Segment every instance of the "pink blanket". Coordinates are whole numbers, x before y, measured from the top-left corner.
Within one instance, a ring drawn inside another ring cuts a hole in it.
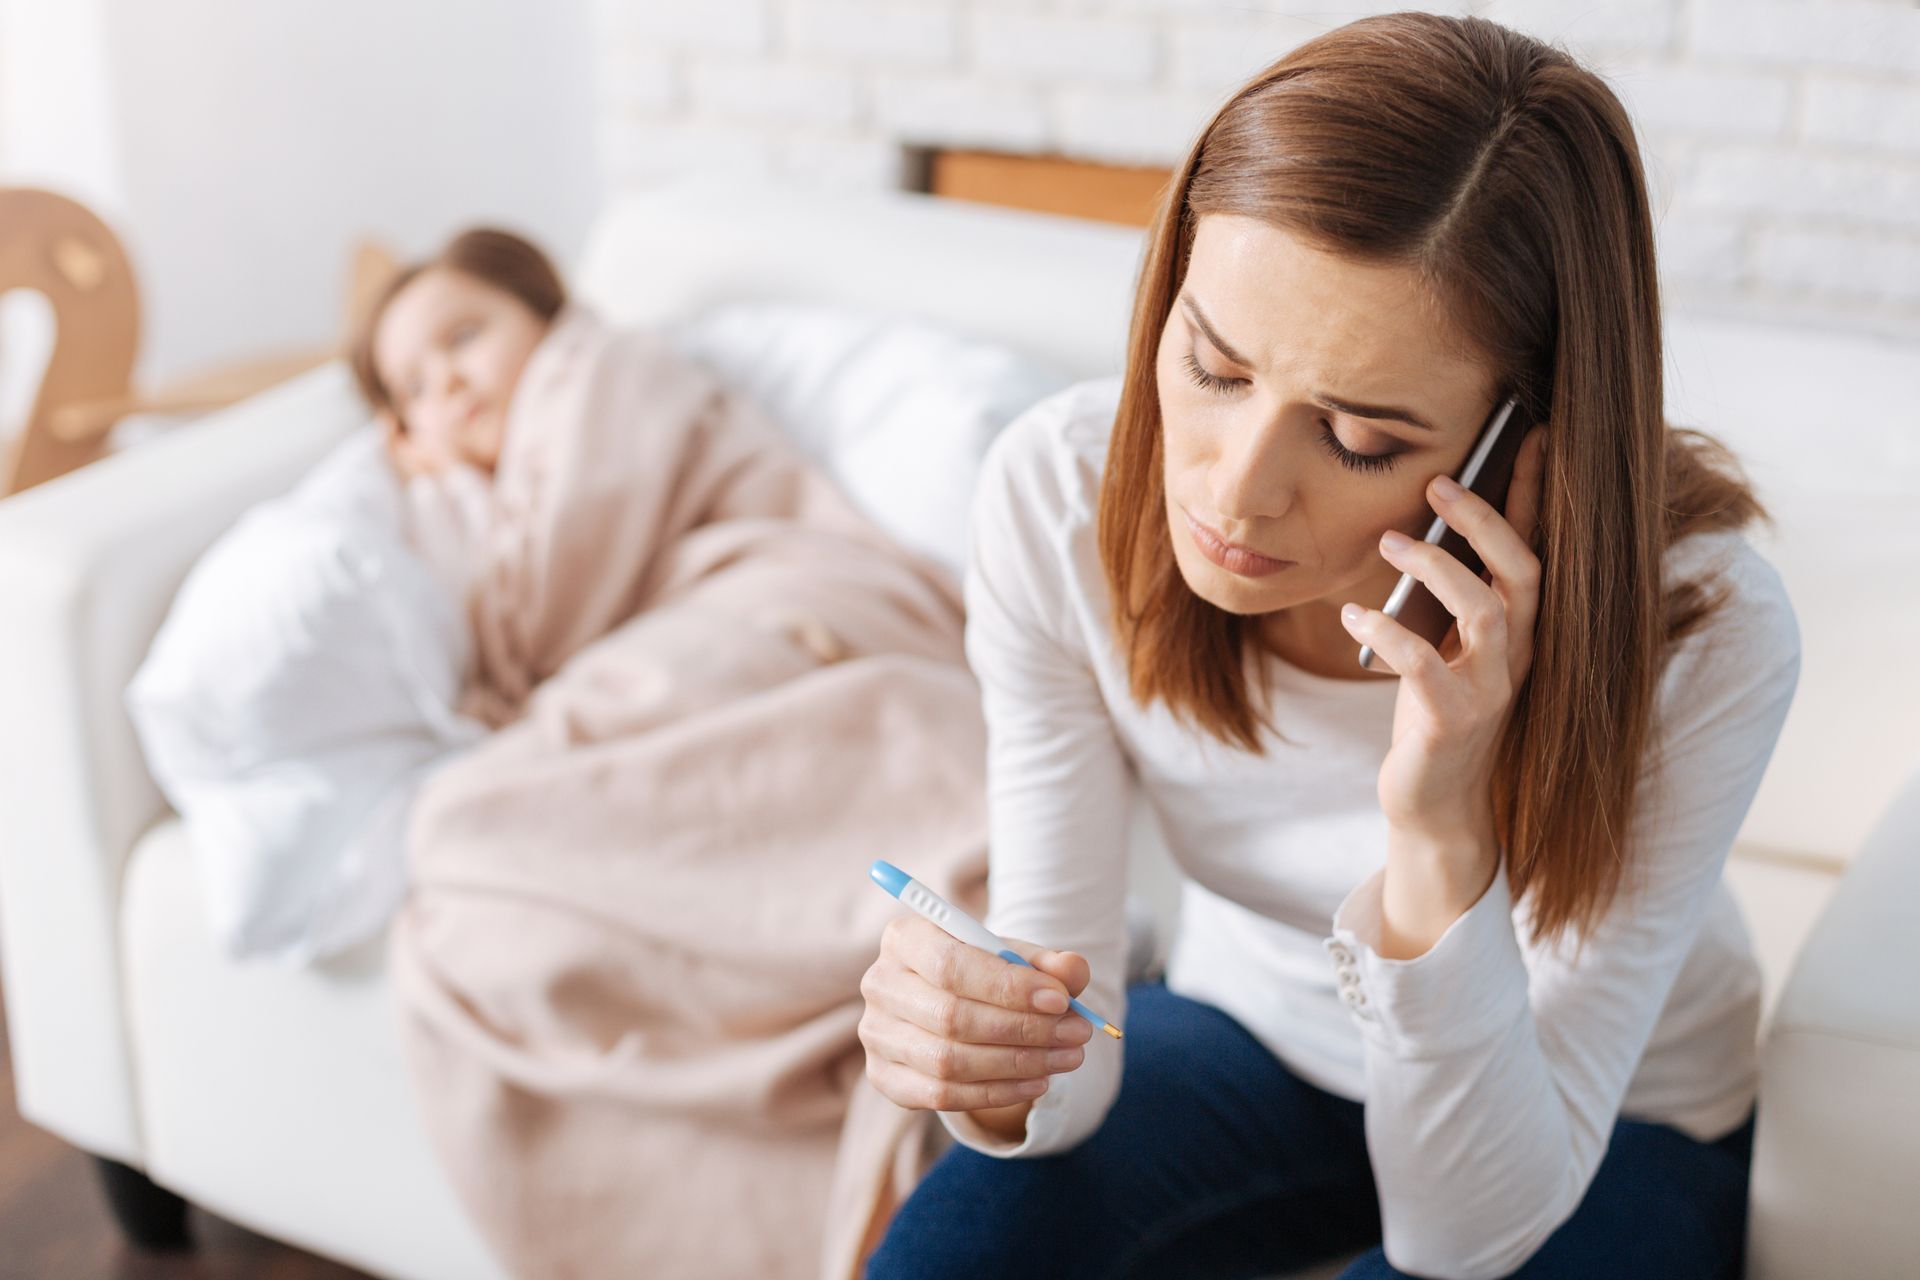
[[[889,858],[973,911],[985,913],[984,727],[963,651],[959,592],[943,568],[901,549],[856,511],[759,411],[647,332],[615,330],[573,306],[533,355],[515,398],[471,607],[479,662],[467,707],[499,730],[428,780],[415,805],[408,844],[413,890],[391,933],[390,961],[405,1050],[431,1141],[464,1203],[503,1264],[519,1278],[852,1276],[882,1180],[904,1194],[937,1151],[929,1114],[899,1110],[865,1082],[858,983],[898,905],[866,879],[873,858]]]

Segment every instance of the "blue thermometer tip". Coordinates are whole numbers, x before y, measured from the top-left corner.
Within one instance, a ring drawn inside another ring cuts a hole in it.
[[[911,878],[904,872],[885,860],[875,860],[870,869],[870,877],[874,882],[894,896],[898,898]]]

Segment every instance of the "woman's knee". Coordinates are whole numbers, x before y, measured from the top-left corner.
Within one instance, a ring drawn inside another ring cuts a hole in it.
[[[972,1280],[983,1274],[1053,1274],[1059,1241],[1073,1236],[1072,1210],[1077,1198],[1071,1188],[1071,1159],[1010,1160],[988,1156],[957,1145],[940,1158],[894,1215],[867,1265],[866,1280],[966,1278]]]

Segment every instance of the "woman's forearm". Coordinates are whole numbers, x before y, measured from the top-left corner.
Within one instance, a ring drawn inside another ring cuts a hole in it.
[[[1382,886],[1382,928],[1377,953],[1388,959],[1415,959],[1425,954],[1460,916],[1478,901],[1492,881],[1499,854],[1495,841],[1489,836],[1470,835],[1449,839],[1434,838],[1390,828],[1388,858]]]

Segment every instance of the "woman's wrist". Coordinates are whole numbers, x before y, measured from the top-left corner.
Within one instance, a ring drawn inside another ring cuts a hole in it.
[[[1007,1106],[975,1110],[965,1113],[990,1134],[1017,1143],[1025,1137],[1027,1117],[1033,1104],[1030,1100]]]
[[[1476,903],[1495,878],[1499,851],[1492,838],[1477,834],[1441,838],[1392,829],[1390,833],[1387,863],[1382,889],[1382,937],[1377,952],[1386,959],[1415,959],[1429,951],[1448,927]]]

